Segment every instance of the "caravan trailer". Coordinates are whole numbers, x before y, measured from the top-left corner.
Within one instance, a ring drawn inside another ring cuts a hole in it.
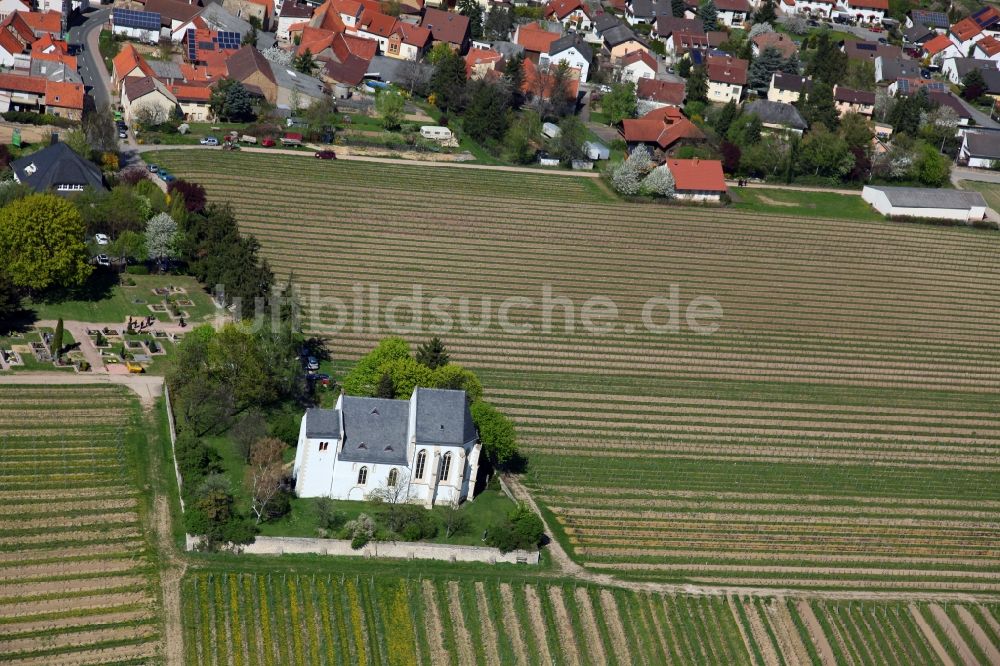
[[[433,126],[427,125],[420,128],[421,136],[426,139],[441,141],[449,141],[452,137],[452,132],[449,128],[441,126]]]

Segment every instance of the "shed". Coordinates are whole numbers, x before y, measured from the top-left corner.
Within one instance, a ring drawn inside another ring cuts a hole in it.
[[[571,161],[571,168],[574,170],[592,170],[594,166],[593,160],[586,160],[576,159]]]
[[[981,221],[986,215],[987,203],[979,192],[945,189],[905,187],[865,186],[862,193],[863,200],[869,203],[881,214],[892,217],[903,217],[954,220],[966,222]]]
[[[561,133],[560,128],[556,124],[549,122],[545,122],[542,127],[542,131],[543,135],[549,138],[557,138]]]
[[[558,158],[543,152],[539,154],[539,164],[542,166],[559,166],[560,162]]]
[[[583,148],[585,153],[590,160],[607,160],[610,156],[610,150],[607,146],[595,141],[585,141],[583,144]]]

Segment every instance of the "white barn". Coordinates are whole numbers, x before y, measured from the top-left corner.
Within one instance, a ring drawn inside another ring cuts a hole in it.
[[[955,220],[969,222],[982,220],[986,214],[987,205],[982,195],[978,192],[943,189],[904,187],[865,186],[861,197],[880,213],[887,216]]]
[[[474,493],[481,447],[464,391],[416,388],[408,401],[340,395],[334,409],[308,409],[303,417],[293,470],[296,495],[300,497],[326,497],[343,500],[364,500],[375,490],[405,484],[401,497],[429,508],[435,504],[466,500]]]

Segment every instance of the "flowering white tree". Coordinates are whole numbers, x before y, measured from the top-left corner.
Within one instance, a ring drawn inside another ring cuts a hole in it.
[[[611,181],[614,188],[618,193],[629,195],[639,194],[641,188],[642,180],[651,167],[651,158],[648,149],[641,145],[634,149],[628,157],[612,171]]]
[[[173,257],[176,251],[177,225],[176,221],[167,213],[159,213],[148,220],[146,227],[146,236],[147,252],[150,257],[159,259]]]
[[[770,33],[775,32],[774,28],[767,22],[763,22],[761,23],[755,23],[751,28],[748,34],[749,39],[752,39],[761,34]]]
[[[641,192],[667,197],[672,197],[675,193],[675,181],[673,176],[668,167],[664,165],[652,169],[641,183]]]
[[[261,51],[261,55],[270,62],[276,64],[283,66],[290,66],[292,61],[293,56],[291,52],[282,49],[276,46],[273,46]]]

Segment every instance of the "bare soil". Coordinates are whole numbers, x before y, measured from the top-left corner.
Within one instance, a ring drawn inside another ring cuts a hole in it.
[[[554,663],[548,646],[546,634],[546,626],[541,607],[541,601],[535,587],[531,585],[526,585],[524,589],[527,607],[531,621],[531,626],[535,639],[540,662],[546,666],[550,666]]]
[[[817,648],[821,660],[824,666],[836,666],[836,659],[831,646],[820,624],[808,602],[804,600],[799,600],[796,605],[798,612],[806,626],[813,644]]]
[[[519,666],[526,666],[529,662],[523,636],[521,632],[522,627],[517,617],[514,605],[513,593],[509,583],[501,582],[500,587],[500,592],[502,603],[502,620],[506,636],[511,642],[515,657]]]
[[[443,644],[443,628],[433,583],[429,580],[424,580],[422,584],[422,590],[424,605],[429,625],[428,637],[430,646],[432,664],[450,664],[450,658]]]
[[[610,636],[616,655],[618,663],[627,664],[632,664],[632,656],[628,646],[629,642],[623,626],[616,601],[610,590],[603,588],[600,592],[600,597],[603,616],[608,627]]]
[[[564,600],[562,588],[557,585],[548,586],[549,599],[553,607],[557,631],[565,662],[574,666],[578,666],[581,662],[577,648],[573,628]]]
[[[938,658],[944,666],[956,666],[950,656],[916,606],[911,604],[909,609],[916,624]]]
[[[458,653],[458,660],[460,664],[470,664],[475,663],[474,649],[469,634],[465,625],[465,618],[461,608],[460,591],[457,581],[449,581],[448,585],[449,595],[449,610],[454,630],[455,640]]]
[[[494,625],[486,599],[486,595],[483,583],[478,580],[475,585],[478,610],[481,622],[483,642],[486,656],[488,663],[495,664],[500,664],[500,659],[498,649],[498,639],[496,629]]]

